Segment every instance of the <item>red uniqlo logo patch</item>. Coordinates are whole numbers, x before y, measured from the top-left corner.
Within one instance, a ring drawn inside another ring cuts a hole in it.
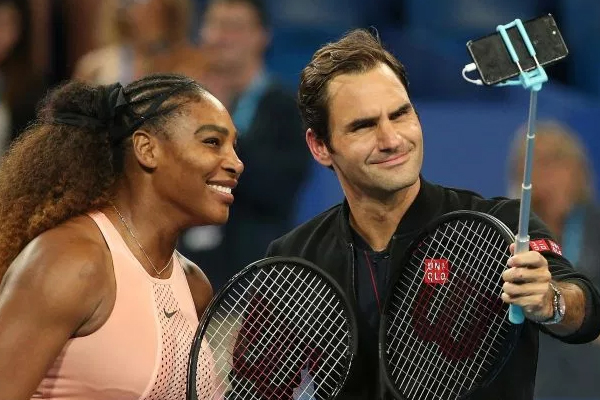
[[[446,283],[449,276],[449,265],[448,260],[444,259],[424,259],[424,277],[423,282],[427,284],[442,284]]]
[[[530,246],[531,250],[539,252],[545,251],[549,251],[551,249],[548,245],[545,240],[541,239],[537,240],[530,241]]]
[[[550,247],[551,251],[557,254],[562,256],[562,252],[561,248],[558,244],[551,240],[547,240],[550,245]]]

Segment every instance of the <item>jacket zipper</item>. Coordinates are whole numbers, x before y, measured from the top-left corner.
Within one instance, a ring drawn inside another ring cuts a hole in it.
[[[397,236],[396,234],[393,234],[391,239],[390,246],[389,256],[388,269],[386,272],[386,286],[388,287],[392,284],[390,281],[394,275],[395,274],[391,274],[392,265],[394,252],[395,243]]]
[[[355,265],[354,258],[354,247],[352,242],[350,242],[349,244],[348,242],[349,255],[348,255],[351,267],[352,277],[352,293],[356,304],[358,304],[357,294],[356,281]]]

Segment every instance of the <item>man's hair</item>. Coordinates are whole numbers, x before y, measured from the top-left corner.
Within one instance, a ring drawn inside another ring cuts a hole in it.
[[[204,12],[213,4],[222,3],[228,4],[241,3],[249,5],[250,7],[254,9],[261,25],[264,29],[269,29],[270,25],[270,19],[266,4],[263,0],[208,0],[205,5]]]
[[[131,150],[131,135],[135,129],[142,128],[154,134],[168,137],[169,125],[176,116],[184,111],[183,106],[191,101],[202,101],[206,95],[206,90],[190,79],[181,75],[166,74],[147,76],[126,86],[119,91],[119,96],[125,103],[116,117],[112,112],[113,108],[107,101],[107,93],[113,86],[90,86],[81,82],[70,82],[56,88],[46,96],[38,113],[38,120],[20,136],[0,162],[0,279],[12,261],[28,242],[40,234],[73,217],[109,204],[114,196],[115,184],[123,174],[125,153]]]
[[[329,43],[317,50],[309,63],[302,71],[298,93],[298,103],[301,115],[306,129],[311,128],[318,139],[322,141],[331,149],[330,144],[328,97],[328,85],[337,75],[365,73],[381,64],[389,66],[402,83],[408,92],[408,83],[405,68],[396,57],[384,48],[378,37],[363,29],[357,29],[351,31],[336,42]]]

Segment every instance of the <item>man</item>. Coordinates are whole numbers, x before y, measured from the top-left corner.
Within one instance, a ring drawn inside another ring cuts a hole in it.
[[[293,96],[266,70],[264,56],[270,40],[268,15],[262,0],[209,0],[204,11],[201,29],[201,47],[206,57],[203,73],[199,80],[224,103],[231,113],[238,132],[238,152],[248,165],[244,179],[235,190],[236,204],[227,227],[204,227],[190,230],[182,240],[182,249],[187,256],[203,265],[215,289],[219,289],[232,275],[246,265],[262,257],[265,249],[271,241],[291,228],[295,209],[295,196],[308,176],[310,157],[303,143],[302,124]]]
[[[298,256],[308,259],[328,271],[344,289],[356,309],[359,320],[359,352],[353,373],[340,399],[373,399],[390,397],[378,392],[377,335],[379,320],[379,299],[385,299],[388,281],[403,254],[419,230],[430,221],[448,212],[461,209],[472,209],[494,215],[516,231],[518,220],[518,202],[502,199],[485,199],[469,191],[446,188],[427,182],[420,174],[423,157],[423,140],[419,118],[410,100],[404,67],[367,31],[355,30],[336,42],[326,45],[316,52],[308,66],[302,71],[298,99],[302,116],[307,127],[306,140],[314,160],[335,171],[345,195],[345,201],[305,223],[271,244],[266,255]],[[600,333],[600,297],[588,279],[575,273],[565,259],[553,252],[540,253],[529,251],[511,258],[510,267],[504,274],[503,301],[523,306],[527,320],[519,343],[504,368],[488,388],[477,391],[470,399],[485,400],[499,399],[514,400],[533,399],[539,322],[553,323],[542,328],[564,341],[575,343],[591,341]],[[566,305],[566,313],[563,320],[553,306],[554,291],[551,286],[549,270]],[[539,219],[532,216],[530,234],[533,239],[552,237]]]
[[[532,175],[532,210],[541,217],[562,245],[563,255],[572,263],[576,270],[585,273],[600,291],[600,209],[593,196],[593,173],[586,149],[575,133],[565,126],[555,121],[542,121],[537,124]],[[579,398],[600,399],[600,382],[597,378],[600,370],[600,340],[580,346],[572,346],[566,345],[546,336],[540,338],[540,355],[538,364],[536,388],[535,392],[538,399]],[[511,197],[518,197],[520,193],[525,145],[523,131],[516,135],[509,157],[509,189]]]

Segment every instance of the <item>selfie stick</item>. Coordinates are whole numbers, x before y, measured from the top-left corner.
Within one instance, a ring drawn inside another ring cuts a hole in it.
[[[537,94],[542,88],[543,83],[548,82],[548,76],[536,57],[536,52],[520,18],[506,25],[499,25],[496,29],[500,34],[513,61],[520,71],[519,80],[511,80],[494,85],[497,86],[510,86],[521,85],[525,89],[530,90],[530,101],[527,132],[523,180],[522,184],[518,231],[515,239],[516,243],[515,255],[529,250],[529,237],[528,233],[531,197],[531,176],[533,149],[535,134],[535,126],[537,111]],[[536,68],[530,71],[523,70],[516,52],[507,33],[508,29],[516,26],[525,44],[530,55],[536,63]],[[521,324],[524,320],[522,307],[511,304],[509,308],[509,320],[514,324]],[[468,78],[464,74],[475,69],[475,64],[469,64],[463,71],[463,77],[473,83],[481,84]]]

